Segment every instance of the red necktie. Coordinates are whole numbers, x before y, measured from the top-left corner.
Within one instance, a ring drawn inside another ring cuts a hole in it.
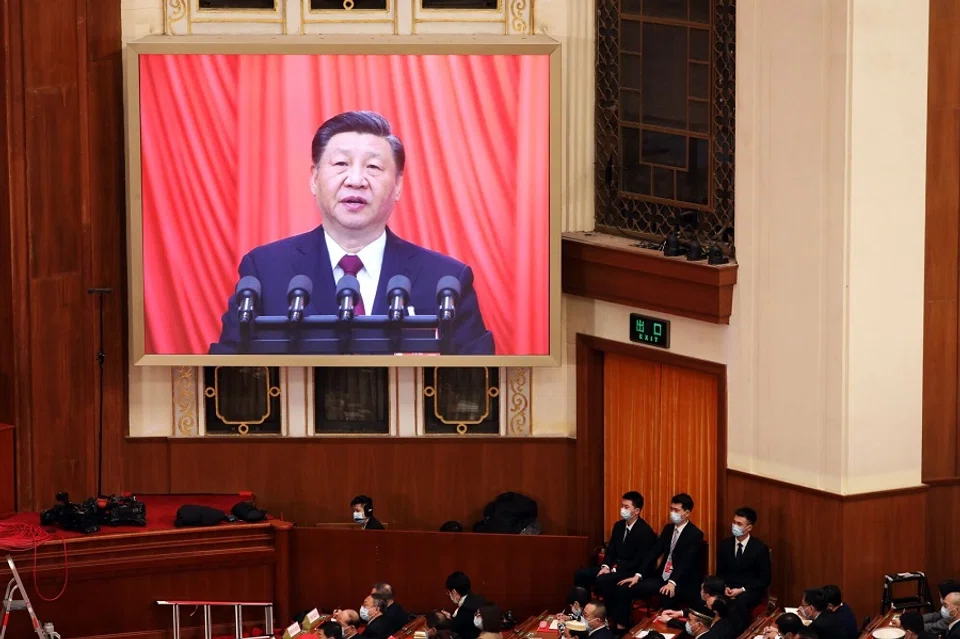
[[[350,275],[356,277],[359,272],[363,268],[363,264],[360,258],[355,255],[344,255],[338,263],[339,267],[343,270],[346,275]],[[365,315],[365,309],[362,297],[361,295],[355,304],[354,311],[355,316]]]

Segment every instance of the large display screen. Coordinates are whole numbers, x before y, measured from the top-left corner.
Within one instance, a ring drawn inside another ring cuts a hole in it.
[[[315,53],[137,51],[127,93],[138,109],[127,115],[131,150],[136,156],[131,166],[131,314],[137,363],[271,361],[308,365],[371,365],[372,359],[390,357],[388,365],[493,363],[551,364],[558,355],[550,349],[558,327],[558,232],[551,193],[551,128],[558,126],[551,105],[554,46],[503,53],[432,53],[428,41],[421,52]]]

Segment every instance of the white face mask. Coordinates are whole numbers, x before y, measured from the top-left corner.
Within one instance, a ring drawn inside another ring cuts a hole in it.
[[[449,597],[454,604],[459,604],[459,601],[454,593],[450,593]]]
[[[733,524],[731,530],[734,537],[740,537],[744,535],[744,529],[740,526],[736,524]]]
[[[948,607],[944,604],[941,609],[940,612],[942,618],[945,619],[950,619],[951,617],[950,611],[949,611]]]
[[[692,627],[689,621],[685,622],[685,632],[691,637],[695,635],[694,634]]]
[[[670,519],[672,523],[677,524],[681,523],[682,519],[682,515],[679,513],[675,512],[671,512],[670,515]]]
[[[482,618],[479,616],[475,616],[474,619],[474,625],[478,630],[482,630],[483,628],[482,622]]]
[[[580,618],[582,612],[579,606],[577,605],[573,605],[575,606],[571,606],[571,616],[576,618]]]
[[[353,520],[356,522],[360,522],[364,521],[365,517],[363,512],[355,511],[352,514]]]
[[[364,621],[369,621],[370,615],[370,611],[366,606],[362,606],[359,611],[360,618]]]
[[[629,509],[627,508],[621,508],[620,513],[621,518],[625,520],[626,520],[630,519],[632,515]]]

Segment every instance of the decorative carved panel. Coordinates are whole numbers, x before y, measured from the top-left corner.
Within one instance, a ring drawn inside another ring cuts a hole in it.
[[[390,426],[390,413],[391,407],[390,394],[389,369],[384,367],[352,367],[336,368],[314,368],[315,434],[355,433],[388,434]]]
[[[597,106],[596,113],[596,221],[598,230],[636,236],[657,242],[675,230],[684,237],[722,246],[729,253],[733,248],[734,204],[735,0],[598,0]]]
[[[424,410],[424,433],[429,434],[500,434],[500,370],[495,367],[475,367],[471,368],[424,368],[422,395]]]
[[[206,434],[235,435],[261,434],[277,435],[282,433],[282,390],[280,384],[280,369],[276,367],[204,367],[204,387]]]

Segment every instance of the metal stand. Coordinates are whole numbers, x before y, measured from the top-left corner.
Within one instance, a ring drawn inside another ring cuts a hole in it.
[[[885,614],[889,609],[902,610],[934,610],[929,585],[925,573],[917,571],[884,575],[883,595],[881,605],[881,614]],[[916,596],[894,598],[893,593],[893,586],[898,583],[916,583]]]
[[[24,586],[11,555],[7,555],[6,560],[12,574],[12,578],[8,584],[2,604],[3,619],[0,628],[0,639],[5,636],[11,612],[25,610],[29,613],[36,635],[41,639],[48,639],[35,613]],[[18,591],[22,595],[22,599],[16,599],[15,596]]]
[[[265,617],[265,634],[249,639],[274,639],[273,612],[273,604],[258,602],[224,602],[202,601],[157,601],[158,606],[172,606],[173,622],[173,639],[181,639],[180,628],[180,610],[181,606],[194,607],[202,607],[203,611],[204,629],[203,635],[204,639],[212,639],[211,609],[213,606],[232,607],[234,611],[235,635],[236,639],[241,639],[243,622],[242,613],[242,607],[260,607],[264,609]]]

